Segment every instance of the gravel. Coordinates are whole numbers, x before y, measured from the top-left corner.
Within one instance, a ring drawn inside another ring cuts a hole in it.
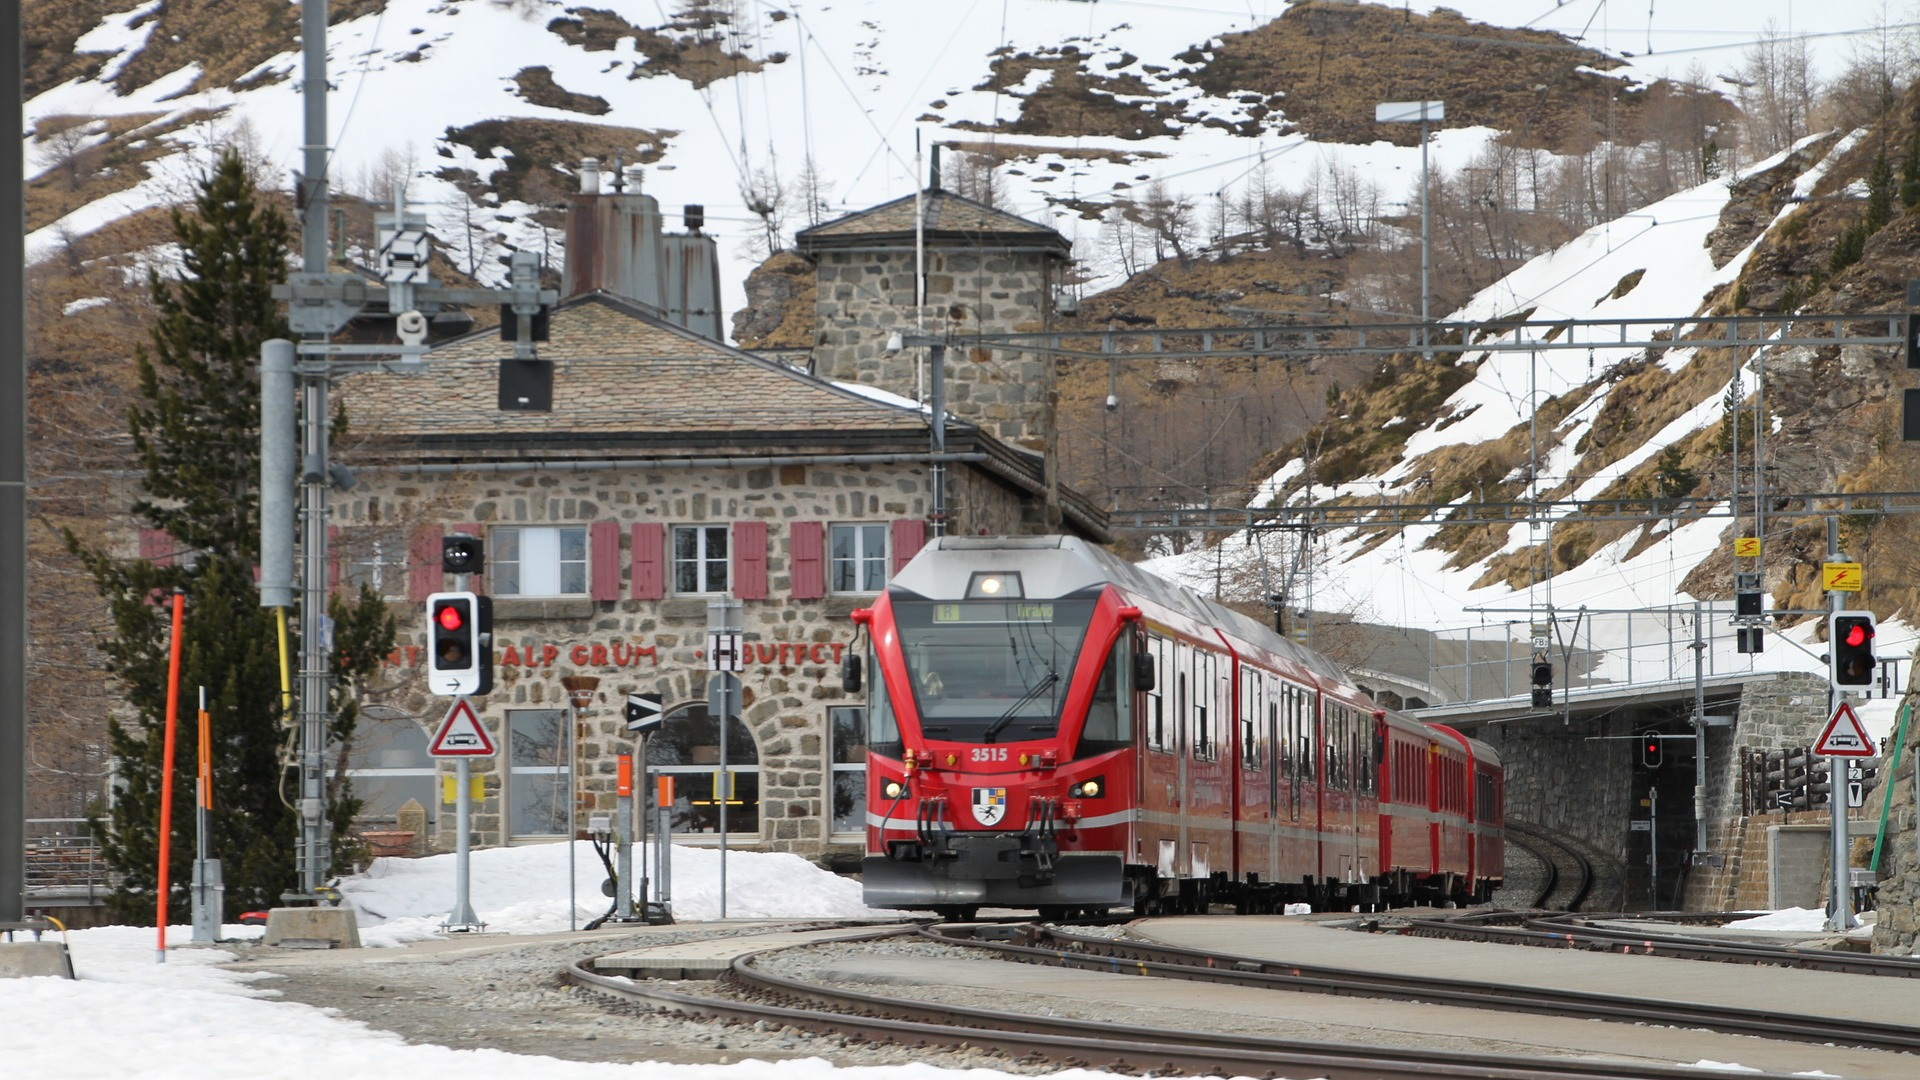
[[[1050,1064],[1014,1061],[998,1053],[964,1048],[943,1051],[874,1044],[780,1026],[731,1024],[634,1009],[561,981],[560,972],[571,962],[629,949],[695,939],[763,933],[771,928],[761,926],[664,932],[522,936],[478,935],[393,949],[306,951],[243,945],[236,968],[281,976],[255,984],[288,1000],[321,1007],[416,1043],[462,1048],[485,1048],[571,1060],[604,1062],[733,1063],[751,1059],[823,1058],[841,1065],[886,1065],[925,1061],[952,1068],[989,1067],[1013,1073],[1046,1073],[1058,1068]],[[661,983],[690,994],[713,995],[715,982]]]

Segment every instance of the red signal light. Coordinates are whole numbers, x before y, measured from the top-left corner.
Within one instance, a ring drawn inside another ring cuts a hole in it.
[[[1863,623],[1855,622],[1846,628],[1843,640],[1846,645],[1856,647],[1865,644],[1871,635],[1867,627]]]
[[[453,632],[460,630],[464,625],[465,620],[463,614],[458,605],[450,604],[440,607],[435,616],[438,625],[446,631]]]

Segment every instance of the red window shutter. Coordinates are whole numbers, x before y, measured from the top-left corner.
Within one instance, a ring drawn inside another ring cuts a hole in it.
[[[665,525],[660,523],[635,523],[630,528],[632,577],[631,582],[631,598],[638,600],[659,600],[665,596]]]
[[[803,521],[791,524],[789,553],[792,583],[791,596],[796,599],[820,599],[826,592],[825,527],[824,523]]]
[[[478,594],[486,593],[485,582],[484,565],[486,554],[483,544],[482,559],[482,573],[469,575],[468,590]],[[471,522],[457,524],[452,527],[452,531],[483,538],[485,534],[480,523]]]
[[[733,553],[732,582],[734,595],[741,599],[765,599],[768,593],[767,568],[767,524],[760,521],[743,521],[734,523],[731,536]]]
[[[609,520],[594,522],[589,527],[590,595],[594,601],[617,601],[620,597],[620,571],[619,522]]]
[[[328,525],[327,532],[328,572],[328,587],[330,592],[339,590],[343,581],[343,560],[339,539],[341,531],[339,526]]]
[[[443,578],[441,567],[441,543],[442,531],[439,525],[418,525],[412,531],[409,543],[409,601],[424,602],[431,593],[440,591]]]
[[[893,548],[892,573],[897,574],[925,544],[925,522],[920,519],[896,519],[891,522],[891,539]]]
[[[165,530],[146,528],[139,530],[139,557],[151,562],[156,566],[166,567],[173,565],[173,556],[174,542]]]

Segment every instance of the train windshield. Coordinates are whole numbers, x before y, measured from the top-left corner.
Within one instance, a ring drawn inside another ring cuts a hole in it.
[[[1056,734],[1072,670],[1092,616],[1094,601],[1024,600],[963,601],[959,602],[894,601],[892,609],[924,736],[934,739],[986,743],[1044,738]]]

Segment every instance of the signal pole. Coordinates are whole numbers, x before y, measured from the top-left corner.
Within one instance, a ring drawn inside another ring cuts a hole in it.
[[[1838,761],[1829,758],[1829,804],[1831,816],[1830,869],[1832,880],[1827,931],[1845,934],[1851,927],[1848,867],[1850,862],[1847,847],[1847,810]],[[1843,562],[1838,546],[1838,518],[1829,515],[1826,520],[1828,545],[1827,563]],[[1830,669],[1828,713],[1832,714],[1846,691],[1832,682]],[[1840,591],[1828,590],[1827,597],[1830,612],[1837,612],[1845,606]],[[1828,640],[1829,652],[1837,655],[1839,642]]]
[[[325,758],[330,714],[332,623],[327,613],[328,574],[329,396],[335,355],[365,356],[363,366],[391,368],[382,357],[415,361],[427,351],[428,324],[417,304],[433,310],[444,304],[501,304],[515,316],[514,359],[534,360],[534,315],[558,301],[557,292],[539,288],[540,259],[535,252],[512,253],[509,289],[438,287],[426,279],[427,241],[424,227],[396,200],[392,236],[383,247],[385,294],[402,345],[335,345],[329,339],[383,291],[355,275],[328,273],[327,0],[307,0],[302,4],[304,141],[303,172],[297,176],[296,202],[302,213],[302,269],[274,291],[275,298],[289,301],[288,327],[301,338],[292,370],[300,405],[300,659],[298,836],[295,856],[298,884],[283,900],[308,903],[331,901],[323,880],[332,862],[325,785]],[[262,605],[283,608],[292,604],[291,474],[269,471],[268,462],[284,462],[286,401],[268,397],[284,383],[285,342],[263,343],[262,372],[275,380],[262,388]],[[285,562],[276,567],[273,553],[283,551]]]

